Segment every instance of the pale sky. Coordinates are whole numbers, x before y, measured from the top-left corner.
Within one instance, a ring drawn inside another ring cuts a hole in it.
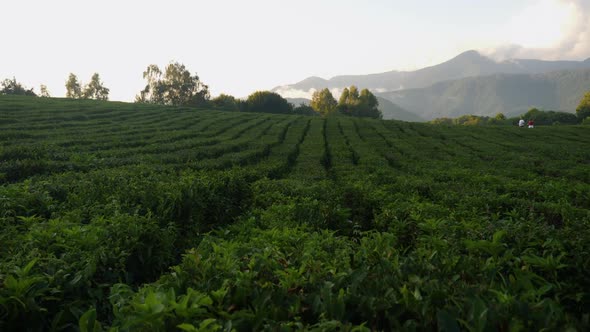
[[[294,83],[310,76],[329,78],[336,75],[377,73],[393,70],[412,70],[442,62],[466,50],[477,49],[498,59],[513,57],[580,60],[590,57],[590,0],[364,0],[307,0],[285,1],[258,0],[162,1],[109,0],[97,1],[74,0],[0,0],[0,20],[3,32],[0,53],[0,79],[16,77],[18,81],[38,92],[40,84],[46,84],[52,96],[61,97],[65,95],[65,82],[70,71],[86,84],[94,72],[98,72],[110,92],[110,100],[132,101],[145,84],[141,74],[150,63],[163,67],[172,60],[180,62],[209,85],[213,96],[223,93],[244,97],[257,90],[268,90],[279,85]]]

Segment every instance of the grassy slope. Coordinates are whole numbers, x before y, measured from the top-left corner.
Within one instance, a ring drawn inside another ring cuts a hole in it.
[[[588,289],[590,200],[589,131],[582,127],[539,127],[532,130],[507,127],[448,127],[423,124],[336,117],[327,119],[254,113],[229,113],[132,104],[0,96],[0,186],[2,232],[0,254],[0,329],[41,329],[48,326],[77,326],[80,315],[94,307],[102,324],[126,329],[171,330],[180,324],[232,326],[240,330],[304,326],[321,330],[364,325],[372,329],[452,329],[458,326],[475,329],[588,327],[583,315],[590,304]]]

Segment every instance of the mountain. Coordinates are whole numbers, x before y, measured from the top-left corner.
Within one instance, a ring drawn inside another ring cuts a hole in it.
[[[388,120],[392,119],[405,121],[412,122],[422,122],[426,120],[416,114],[405,109],[387,99],[377,96],[379,104],[378,109],[383,113],[383,119]]]
[[[391,101],[381,97],[377,96],[379,104],[378,109],[383,113],[383,119],[389,120],[392,119],[405,121],[412,122],[422,122],[426,120],[417,115],[404,109]],[[311,101],[310,99],[302,98],[286,98],[288,102],[289,102],[296,106],[302,104],[309,105]]]
[[[456,117],[466,114],[483,115],[492,116],[500,112],[508,116],[519,115],[532,107],[569,112],[574,112],[579,102],[586,91],[590,90],[590,69],[580,69],[576,70],[562,70],[541,74],[497,74],[485,76],[472,77],[440,82],[425,88],[393,91],[377,94],[392,101],[405,109],[426,119],[431,119],[441,117]],[[525,63],[531,68],[540,66],[538,62],[533,61]],[[552,65],[558,67],[557,63]]]
[[[513,59],[497,62],[473,50],[462,53],[444,63],[414,71],[391,71],[377,74],[336,76],[328,80],[317,77],[311,77],[294,84],[279,86],[272,90],[286,97],[302,96],[310,96],[314,89],[329,88],[334,91],[352,85],[356,85],[362,88],[368,88],[375,92],[380,92],[419,88],[425,88],[439,82],[477,76],[484,76],[503,73],[508,74],[540,74],[559,70],[590,69],[590,59],[583,61],[549,61],[529,59]]]

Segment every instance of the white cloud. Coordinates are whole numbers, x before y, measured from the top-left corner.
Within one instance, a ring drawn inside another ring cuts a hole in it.
[[[373,90],[374,92],[381,93],[385,92],[390,91],[390,89],[382,88],[376,88],[374,89],[370,89]],[[402,90],[403,88],[403,86],[399,86],[401,87],[397,89],[399,90]]]
[[[317,90],[313,88],[312,88],[306,91],[307,90],[296,89],[292,88],[289,86],[281,86],[277,88],[273,91],[279,94],[283,97],[286,98],[304,98],[311,99],[312,94]]]
[[[584,59],[590,56],[590,0],[540,0],[513,17],[507,25],[499,30],[503,37],[503,41],[500,45],[482,50],[482,52],[498,60],[503,60],[511,58],[535,58],[547,60],[568,59]]]

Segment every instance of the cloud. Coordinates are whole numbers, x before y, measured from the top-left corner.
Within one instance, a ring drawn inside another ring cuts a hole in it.
[[[313,94],[318,89],[312,88],[308,90],[297,89],[293,88],[289,85],[284,85],[272,90],[285,98],[302,98],[311,99]],[[335,98],[338,99],[342,92],[344,88],[331,88],[330,91]]]
[[[373,92],[382,93],[390,91],[392,89],[382,88],[374,88],[376,89],[371,89]],[[396,90],[403,90],[403,85],[399,85],[401,86]]]
[[[547,60],[568,59],[584,59],[590,57],[590,0],[540,0],[513,17],[505,27],[499,29],[504,41],[495,47],[480,50],[481,52],[499,61],[512,58],[534,58]]]
[[[295,89],[288,85],[284,85],[286,86],[281,86],[273,90],[275,92],[285,98],[304,98],[311,99],[312,94],[317,90],[313,88],[312,88],[308,90]]]

